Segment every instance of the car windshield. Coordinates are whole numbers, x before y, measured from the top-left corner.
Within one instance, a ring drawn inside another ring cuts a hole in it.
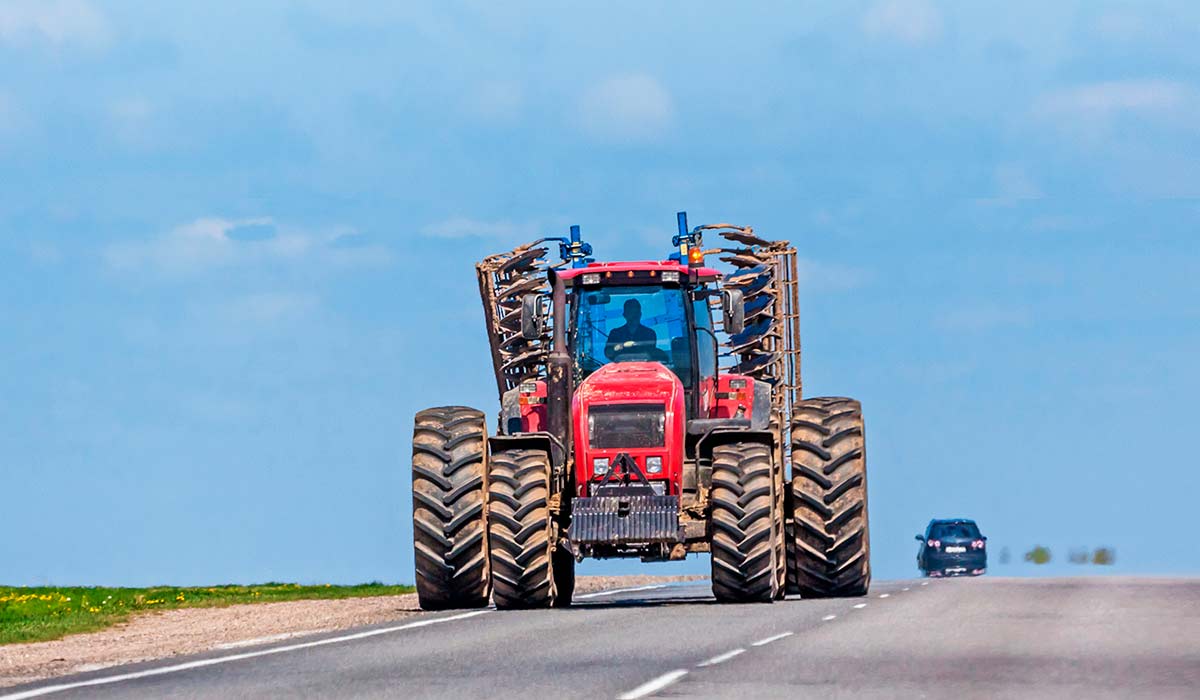
[[[933,526],[930,537],[942,539],[978,539],[980,536],[980,532],[975,523],[967,522],[960,522],[956,523],[940,523]]]
[[[686,294],[682,289],[648,285],[629,285],[580,290],[576,295],[573,352],[577,376],[584,377],[610,362],[649,361],[661,363],[676,373],[687,387],[691,384],[692,350],[687,333]]]

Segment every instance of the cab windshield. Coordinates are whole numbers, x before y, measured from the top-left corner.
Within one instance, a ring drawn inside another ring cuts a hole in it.
[[[574,330],[573,354],[577,378],[581,378],[612,362],[644,361],[659,362],[678,375],[685,387],[691,387],[692,363],[692,348],[688,332],[687,306],[689,302],[684,289],[649,285],[631,285],[578,290],[575,297],[573,326]]]

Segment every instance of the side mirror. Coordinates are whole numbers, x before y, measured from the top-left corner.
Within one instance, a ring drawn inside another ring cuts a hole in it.
[[[541,297],[535,294],[529,294],[522,297],[522,302],[520,320],[522,338],[526,340],[536,340],[542,337],[544,330],[544,310]]]
[[[915,539],[920,542],[923,542],[925,538],[924,537],[923,535],[919,534],[915,536]]]
[[[745,315],[743,291],[734,289],[727,289],[722,291],[722,304],[724,316],[723,324],[725,332],[730,335],[741,333],[745,328]]]

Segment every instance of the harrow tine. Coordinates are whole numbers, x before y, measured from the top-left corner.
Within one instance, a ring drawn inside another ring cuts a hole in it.
[[[742,332],[730,337],[729,344],[734,351],[738,352],[740,348],[754,343],[764,336],[768,334],[774,324],[775,319],[772,317],[767,317],[749,326]]]
[[[734,366],[734,369],[737,374],[744,374],[753,376],[756,372],[774,363],[779,357],[779,353],[766,353],[744,361]]]
[[[754,296],[753,298],[749,299],[744,302],[744,312],[746,321],[749,321],[758,315],[770,311],[770,305],[773,299],[770,295],[763,294]]]
[[[533,248],[514,256],[499,266],[498,272],[502,274],[516,270],[523,271],[534,269],[538,264],[545,263],[542,259],[549,250],[543,247]]]
[[[501,290],[497,295],[500,299],[506,299],[517,296],[523,293],[532,292],[544,288],[546,283],[544,279],[533,277],[534,278],[523,279]]]
[[[503,371],[508,372],[517,368],[525,368],[543,363],[548,350],[540,347],[536,347],[512,358],[501,367]]]
[[[769,246],[773,243],[757,236],[747,230],[731,230],[729,231],[720,231],[718,235],[729,240],[746,245],[753,246],[760,246],[765,247]]]
[[[762,265],[764,261],[760,258],[748,252],[724,256],[720,258],[722,261],[738,267],[748,268]]]
[[[747,297],[758,294],[761,290],[763,294],[773,294],[774,290],[767,287],[772,281],[772,276],[768,274],[764,274],[756,277],[748,277],[729,283],[729,287],[741,289]]]

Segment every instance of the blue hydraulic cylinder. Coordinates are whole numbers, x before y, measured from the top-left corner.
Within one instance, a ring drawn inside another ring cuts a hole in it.
[[[563,260],[570,260],[572,268],[581,268],[594,261],[591,257],[593,253],[592,245],[582,241],[580,226],[571,224],[569,241],[560,245],[560,255]]]

